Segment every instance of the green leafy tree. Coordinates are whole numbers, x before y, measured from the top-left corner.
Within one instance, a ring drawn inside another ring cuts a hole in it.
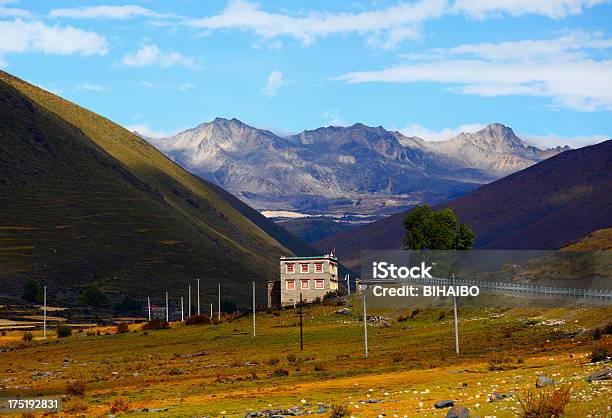
[[[91,306],[100,307],[107,305],[107,299],[103,292],[97,287],[93,286],[85,289],[81,295],[80,299],[82,304]]]
[[[22,293],[22,296],[26,301],[36,303],[43,303],[43,288],[40,283],[33,280],[28,280],[24,285]]]
[[[459,223],[456,215],[452,209],[446,208],[439,211],[434,211],[427,205],[422,205],[414,208],[405,215],[404,226],[405,233],[404,240],[404,245],[406,249],[417,250],[467,250],[471,249],[475,238],[474,234],[470,227],[463,223]]]

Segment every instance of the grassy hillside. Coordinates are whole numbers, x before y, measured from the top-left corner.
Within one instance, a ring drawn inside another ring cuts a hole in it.
[[[131,333],[115,334],[115,327],[101,328],[101,336],[90,330],[64,339],[56,339],[54,330],[47,341],[40,341],[40,331],[35,333],[36,340],[28,345],[20,341],[23,331],[9,331],[0,341],[6,351],[0,355],[0,368],[4,373],[0,385],[5,396],[44,396],[59,397],[65,394],[63,416],[108,416],[113,405],[127,404],[130,417],[160,416],[169,417],[209,416],[244,417],[248,412],[295,407],[319,417],[328,417],[332,405],[348,408],[347,416],[370,417],[387,416],[444,417],[448,409],[434,409],[435,402],[449,398],[470,409],[470,416],[517,417],[523,412],[519,402],[530,390],[540,393],[534,386],[539,374],[554,378],[560,388],[571,384],[573,388],[565,417],[609,416],[610,385],[605,382],[586,383],[585,376],[605,368],[605,364],[590,364],[590,353],[598,347],[611,348],[611,337],[604,335],[596,342],[586,330],[607,324],[611,308],[552,309],[460,309],[460,355],[454,354],[452,308],[371,312],[388,317],[389,327],[369,323],[369,359],[363,357],[363,322],[359,320],[360,304],[355,300],[349,314],[337,315],[335,306],[307,306],[304,317],[304,351],[300,351],[298,319],[296,310],[257,314],[258,333],[256,339],[251,336],[251,320],[249,316],[218,325],[184,326],[175,322],[172,329],[142,332],[141,325],[131,325]],[[71,379],[83,383],[84,397],[66,393]],[[493,392],[513,395],[509,398],[487,402]],[[158,408],[162,411],[155,414],[144,412],[142,408]]]
[[[187,280],[202,277],[204,291],[213,291],[218,281],[223,282],[227,299],[238,299],[249,292],[245,284],[255,280],[261,283],[277,275],[277,260],[280,255],[311,250],[296,238],[216,187],[190,174],[168,159],[145,141],[107,119],[5,73],[0,71],[0,195],[3,201],[0,207],[0,280],[3,295],[14,296],[25,278],[31,277],[48,281],[53,297],[76,297],[81,287],[93,283],[99,284],[111,292],[145,296],[143,292],[162,300],[164,290],[169,289],[171,297],[178,297],[177,286],[186,287]]]
[[[612,226],[612,139],[599,144],[565,152],[477,189],[438,207],[451,207],[461,220],[472,227],[476,235],[475,248],[486,249],[558,249],[578,240],[596,230]],[[336,245],[338,257],[350,268],[359,269],[361,251],[396,249],[402,248],[404,212],[380,220],[358,229],[334,235],[312,245],[321,249]]]

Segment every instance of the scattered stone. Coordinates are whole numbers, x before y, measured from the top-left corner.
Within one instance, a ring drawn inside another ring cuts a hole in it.
[[[552,379],[545,376],[538,376],[537,380],[536,381],[536,388],[548,387],[549,386],[554,386],[556,382]]]
[[[494,402],[507,398],[513,397],[513,392],[510,392],[503,394],[496,391],[493,391],[489,396],[489,400],[490,402]]]
[[[335,313],[343,315],[352,315],[352,311],[350,309],[346,308],[342,308],[336,311],[335,312]]]
[[[205,351],[201,352],[184,354],[175,353],[173,356],[174,359],[187,359],[197,357],[206,356],[210,354],[209,352]]]
[[[34,380],[38,380],[44,378],[51,378],[55,377],[55,373],[54,373],[50,371],[44,371],[40,372],[36,372],[32,374],[32,379]]]
[[[612,369],[608,368],[599,371],[591,374],[585,379],[589,382],[596,381],[611,380],[612,378]]]
[[[367,399],[365,400],[360,400],[359,403],[368,404],[379,403],[383,401],[379,399]]]
[[[439,409],[446,408],[454,406],[454,401],[452,400],[443,400],[436,402],[434,405],[436,409]]]
[[[447,411],[446,418],[469,418],[469,410],[465,407],[461,406],[457,405],[459,406],[453,406],[448,412]]]

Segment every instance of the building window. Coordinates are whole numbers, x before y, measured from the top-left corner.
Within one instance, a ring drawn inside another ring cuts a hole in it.
[[[294,273],[294,265],[293,263],[290,263],[286,264],[286,273]]]
[[[295,290],[295,284],[294,280],[287,280],[286,283],[286,290]]]
[[[318,273],[322,273],[323,271],[323,264],[321,263],[315,263],[315,272]]]
[[[308,289],[310,288],[309,281],[310,280],[301,280],[301,289]]]
[[[324,281],[322,280],[316,280],[315,283],[315,289],[324,289]]]
[[[305,264],[301,264],[301,273],[308,273],[309,271],[309,264],[303,263]]]

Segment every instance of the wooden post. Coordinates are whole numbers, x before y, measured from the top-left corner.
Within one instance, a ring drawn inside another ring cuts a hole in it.
[[[303,303],[302,294],[300,291],[300,350],[303,351]]]
[[[200,307],[200,280],[198,277],[197,282],[197,314],[199,315],[201,314]]]
[[[47,287],[45,284],[44,289],[44,299],[43,308],[44,326],[43,336],[45,340],[47,337]]]
[[[169,322],[169,307],[168,296],[168,292],[165,292],[166,300],[166,322]]]
[[[181,299],[181,322],[184,322],[184,308],[183,301],[184,303],[184,299],[181,295],[180,301]]]
[[[456,295],[453,296],[454,319],[454,329],[455,337],[456,353],[459,354],[459,342],[458,323],[458,319],[457,306]],[[454,274],[453,272],[452,279],[452,285],[454,288]]]
[[[257,336],[256,335],[256,306],[255,287],[255,281],[253,281],[252,284],[252,302],[253,322],[253,337]]]
[[[368,358],[368,343],[367,322],[367,318],[366,297],[366,293],[365,289],[366,288],[362,289],[363,310],[364,332],[364,340],[365,358]]]
[[[191,315],[191,286],[189,283],[188,288],[188,317],[192,316]]]
[[[219,283],[218,286],[218,321],[221,322],[221,283]]]

